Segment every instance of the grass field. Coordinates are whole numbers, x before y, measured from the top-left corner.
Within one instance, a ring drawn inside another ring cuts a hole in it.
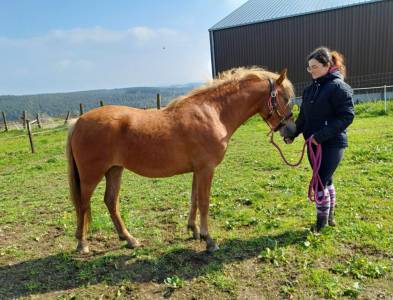
[[[130,172],[125,172],[121,192],[121,212],[132,234],[145,244],[144,248],[129,250],[118,240],[103,200],[104,184],[100,184],[92,200],[92,222],[89,235],[91,255],[81,256],[74,251],[76,244],[74,237],[75,221],[74,209],[68,198],[65,152],[66,129],[60,128],[55,132],[35,136],[37,154],[29,153],[28,138],[13,138],[24,133],[18,130],[0,134],[0,299],[24,298],[41,299],[315,299],[331,298],[393,299],[393,114],[383,114],[381,103],[357,105],[358,116],[349,130],[350,147],[346,150],[344,159],[335,176],[337,195],[337,228],[328,227],[319,235],[312,234],[309,229],[315,218],[315,207],[307,201],[307,189],[311,171],[305,160],[300,167],[293,169],[285,166],[276,151],[267,141],[267,128],[260,118],[255,117],[239,128],[231,141],[224,161],[216,170],[211,194],[210,231],[221,249],[212,256],[204,252],[205,244],[189,239],[186,226],[191,183],[191,173],[165,179],[152,179],[140,177]],[[303,140],[299,138],[294,144],[282,147],[292,160],[297,159]],[[393,105],[389,104],[389,111],[393,112]]]

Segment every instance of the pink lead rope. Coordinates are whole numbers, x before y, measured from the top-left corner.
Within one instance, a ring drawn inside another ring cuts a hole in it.
[[[312,178],[309,185],[308,193],[308,197],[310,201],[314,201],[318,204],[324,203],[325,199],[324,188],[323,184],[319,175],[319,171],[322,159],[322,148],[320,144],[316,145],[316,151],[314,152],[312,141],[313,137],[312,135],[306,142],[308,145],[310,160],[312,168],[313,173],[312,174]],[[321,190],[322,196],[319,201],[318,194]]]
[[[322,159],[322,148],[320,144],[316,145],[316,149],[315,153],[312,146],[312,142],[313,136],[307,139],[304,143],[302,151],[301,156],[298,162],[294,163],[290,163],[285,157],[280,148],[274,141],[273,136],[273,130],[267,135],[270,135],[270,141],[273,145],[278,151],[284,162],[289,166],[294,167],[299,166],[304,157],[305,151],[305,147],[308,146],[311,165],[313,173],[312,174],[312,178],[309,185],[308,194],[308,198],[311,202],[315,201],[318,205],[325,201],[324,187],[322,183],[321,179],[319,175],[319,171]],[[323,196],[320,201],[318,198],[318,191],[322,191]]]

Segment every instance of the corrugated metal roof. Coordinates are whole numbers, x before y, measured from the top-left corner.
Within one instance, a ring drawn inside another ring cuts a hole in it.
[[[277,0],[249,0],[244,4],[230,14],[208,30],[215,30],[262,22],[312,13],[336,9],[344,7],[367,3],[382,1],[382,0],[373,1],[357,0]]]

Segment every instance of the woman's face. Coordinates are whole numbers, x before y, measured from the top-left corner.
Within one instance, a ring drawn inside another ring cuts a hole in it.
[[[308,61],[308,65],[307,70],[311,75],[313,79],[316,79],[323,76],[327,74],[329,70],[329,64],[325,66],[317,60],[313,58]]]

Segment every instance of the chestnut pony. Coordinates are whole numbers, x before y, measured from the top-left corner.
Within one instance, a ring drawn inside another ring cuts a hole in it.
[[[129,247],[136,247],[141,245],[127,230],[119,212],[119,202],[118,198],[122,173],[125,168],[145,177],[166,177],[189,172],[193,172],[192,190],[188,226],[195,239],[201,238],[206,241],[207,251],[211,252],[218,249],[208,230],[208,215],[210,191],[214,170],[223,159],[230,139],[238,127],[255,114],[260,114],[272,130],[276,131],[283,123],[292,122],[289,98],[293,96],[293,86],[286,77],[286,70],[276,74],[257,68],[236,68],[223,73],[216,79],[171,102],[167,107],[161,110],[143,110],[122,106],[105,106],[87,112],[70,126],[67,145],[70,193],[76,210],[77,220],[76,237],[78,241],[77,250],[81,253],[88,253],[87,233],[90,214],[90,199],[98,183],[105,175],[106,185],[104,200],[120,239],[126,240]],[[198,208],[200,213],[200,231],[195,222]]]

